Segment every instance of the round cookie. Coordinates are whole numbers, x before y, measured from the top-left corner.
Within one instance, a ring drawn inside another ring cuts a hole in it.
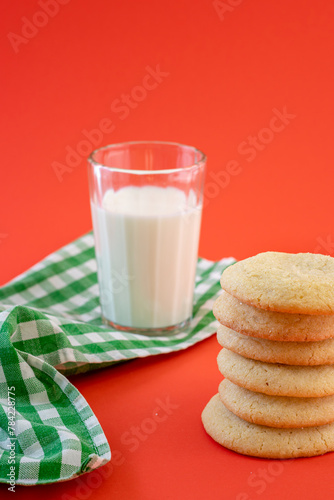
[[[223,290],[221,294],[214,303],[213,308],[213,312],[217,320],[222,324],[234,330],[249,336],[277,341],[314,341],[323,340],[334,336],[334,315],[314,315],[283,313],[261,309],[244,303]]]
[[[321,397],[334,394],[334,365],[306,366],[296,366],[279,364],[267,363],[246,358],[227,349],[223,348],[218,355],[218,367],[223,376],[235,384],[253,391],[271,395],[299,397]]]
[[[289,428],[306,427],[323,425],[334,422],[334,395],[322,397],[310,398],[302,398],[278,396],[271,396],[254,392],[244,388],[240,387],[225,379],[219,386],[219,394],[220,398],[224,404],[229,410],[242,419],[252,423],[273,427],[284,428]]]
[[[292,254],[280,252],[265,252],[236,263],[226,269],[221,276],[221,285],[223,289],[245,303],[267,310],[297,314],[314,314],[321,315],[334,314],[334,258],[320,254],[304,253]]]
[[[207,433],[217,442],[227,448],[242,454],[247,455],[264,458],[279,459],[284,459],[302,457],[309,457],[323,454],[334,450],[334,423],[321,426],[293,429],[287,429],[268,427],[247,422],[235,415],[227,409],[220,399],[217,393],[207,404],[202,413],[202,422]]]
[[[244,357],[270,363],[279,363],[289,365],[297,365],[310,366],[330,364],[334,364],[334,338],[312,342],[282,342],[255,338],[244,335],[222,325],[219,325],[217,332],[217,340],[220,345]]]

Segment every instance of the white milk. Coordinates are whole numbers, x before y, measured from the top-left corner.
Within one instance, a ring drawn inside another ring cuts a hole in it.
[[[163,188],[151,186],[143,187],[125,187],[116,192],[112,190],[107,191],[102,202],[102,208],[92,204],[92,208],[102,312],[105,318],[119,325],[140,328],[160,328],[178,324],[189,318],[192,313],[193,295],[202,209],[196,206],[195,194],[191,190],[188,201],[184,192],[174,187]]]

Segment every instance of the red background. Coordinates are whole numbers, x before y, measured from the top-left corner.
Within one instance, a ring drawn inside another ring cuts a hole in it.
[[[53,251],[91,229],[83,132],[99,128],[102,119],[114,129],[97,137],[99,145],[130,140],[170,140],[197,146],[208,155],[206,196],[199,255],[211,259],[233,256],[240,259],[265,250],[306,251],[334,254],[334,236],[332,227],[333,141],[333,20],[334,6],[330,0],[303,0],[272,2],[262,0],[190,1],[49,0],[49,14],[41,14],[43,0],[19,0],[6,3],[1,16],[2,84],[1,101],[2,176],[0,204],[0,285],[22,272]],[[113,449],[119,449],[113,468],[104,467],[106,478],[88,479],[91,475],[61,485],[18,489],[17,498],[74,498],[160,499],[178,498],[205,499],[294,498],[297,490],[304,499],[332,498],[334,455],[284,462],[261,460],[239,456],[218,446],[203,432],[199,413],[217,388],[220,377],[214,360],[219,349],[214,337],[182,353],[140,360],[72,380],[94,409]],[[178,408],[132,451],[119,437],[151,416],[158,400],[167,398]],[[149,67],[163,73],[153,90],[140,90]],[[280,131],[274,115],[285,110],[289,117]],[[75,165],[66,157],[68,149],[80,151]],[[130,95],[130,105],[117,112],[124,95]],[[66,171],[56,176],[55,161]],[[246,150],[255,137],[256,146],[252,153]],[[237,166],[231,176],[230,160]],[[7,494],[6,487],[0,486],[1,494]]]

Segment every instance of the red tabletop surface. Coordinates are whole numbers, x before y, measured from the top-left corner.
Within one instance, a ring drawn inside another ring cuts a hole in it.
[[[241,259],[265,250],[334,254],[333,205],[333,146],[334,6],[330,0],[303,0],[272,2],[264,0],[196,0],[142,1],[19,0],[6,3],[1,16],[2,79],[1,119],[0,284],[5,283],[52,252],[91,229],[85,156],[96,146],[131,140],[163,140],[195,145],[209,156],[199,254],[213,260],[231,256]],[[334,453],[315,458],[280,461],[244,457],[219,446],[204,432],[199,415],[221,380],[215,361],[219,348],[214,336],[183,352],[142,359],[70,379],[90,404],[102,426],[113,451],[113,461],[97,471],[66,483],[35,487],[17,487],[16,499],[182,499],[333,499],[334,490]],[[0,486],[1,497],[9,495],[6,484]]]

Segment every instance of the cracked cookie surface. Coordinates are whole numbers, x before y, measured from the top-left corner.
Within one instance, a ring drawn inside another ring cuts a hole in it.
[[[207,433],[217,442],[227,448],[242,454],[263,458],[282,459],[302,457],[309,457],[323,454],[334,450],[334,423],[321,426],[293,429],[274,428],[256,424],[249,423],[230,412],[222,402],[217,393],[207,404],[202,413],[202,422]]]
[[[321,397],[334,394],[334,365],[304,366],[287,365],[270,363],[249,359],[227,349],[223,348],[218,355],[217,360],[219,369],[223,376],[235,384],[253,391],[271,395],[299,397]]]
[[[264,252],[236,263],[226,269],[223,273],[221,279],[221,285],[223,289],[243,302],[267,310],[297,314],[325,315],[334,314],[334,258],[320,254],[304,253],[292,254],[281,252]]]
[[[304,398],[277,396],[271,396],[260,393],[254,392],[236,385],[225,378],[219,386],[219,394],[220,398],[226,407],[237,416],[249,422],[272,427],[285,428],[307,427],[323,425],[334,422],[334,395],[330,396],[311,398]]]
[[[277,363],[291,365],[313,366],[318,365],[334,364],[334,338],[319,341],[307,342],[282,342],[256,338],[244,335],[220,324],[217,330],[217,340],[220,345],[244,357],[270,363]]]
[[[264,310],[244,303],[232,295],[222,290],[221,294],[216,300],[213,307],[213,312],[217,320],[222,324],[234,330],[247,335],[258,338],[264,338],[277,341],[312,341],[323,340],[334,336],[334,315],[321,315],[299,314],[284,313]]]

